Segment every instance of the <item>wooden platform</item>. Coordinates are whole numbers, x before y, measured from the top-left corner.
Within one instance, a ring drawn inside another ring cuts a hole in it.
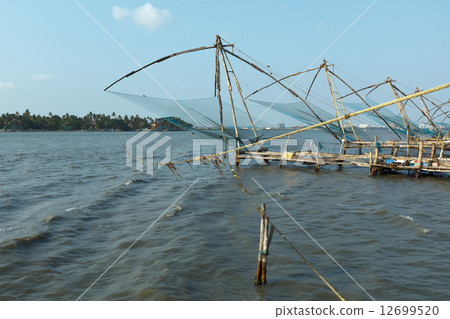
[[[341,167],[345,165],[368,167],[371,176],[394,171],[402,171],[415,172],[418,178],[421,172],[438,173],[450,173],[450,139],[439,138],[431,139],[419,139],[407,141],[389,141],[377,142],[376,137],[374,141],[358,142],[348,142],[342,145],[340,154],[320,152],[305,151],[283,152],[285,153],[269,151],[264,149],[260,151],[251,151],[245,150],[240,152],[237,156],[237,165],[240,160],[251,159],[268,162],[273,161],[284,163],[295,163],[298,165],[307,165],[314,166],[318,172],[321,166],[330,165],[337,165]],[[359,154],[347,154],[347,151],[356,148]],[[412,155],[413,152],[417,154]]]

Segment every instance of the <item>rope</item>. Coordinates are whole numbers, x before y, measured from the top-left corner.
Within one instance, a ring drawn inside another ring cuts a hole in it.
[[[263,251],[258,250],[258,254],[264,256],[268,256],[269,254],[268,250],[261,250]]]

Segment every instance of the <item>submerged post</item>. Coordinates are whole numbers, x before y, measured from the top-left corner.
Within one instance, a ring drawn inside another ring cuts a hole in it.
[[[261,217],[260,238],[258,254],[258,260],[257,269],[255,277],[254,284],[257,285],[266,284],[267,282],[266,276],[267,272],[267,258],[270,244],[274,231],[274,227],[270,225],[269,221],[269,217],[265,214],[266,210],[265,204],[261,204],[261,210],[262,212]]]

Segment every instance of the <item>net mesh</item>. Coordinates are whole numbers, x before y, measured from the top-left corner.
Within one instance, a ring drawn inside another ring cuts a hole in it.
[[[136,95],[109,91],[113,94],[146,109],[159,118],[165,118],[174,124],[184,129],[200,130],[205,134],[217,137],[221,136],[219,105],[217,98],[213,97],[200,99],[175,100]],[[312,125],[335,118],[334,110],[331,106],[329,111],[312,103],[308,102],[308,106],[302,101],[287,103],[276,103],[251,99],[246,102],[254,121],[257,119],[257,128],[275,127],[280,120],[271,114],[282,114],[298,122],[297,126]],[[382,120],[380,116],[394,128],[397,133],[406,133],[402,117],[384,108],[377,111],[378,115],[373,112],[365,113],[351,119],[353,125],[365,124],[359,127],[382,126],[386,127],[386,123]],[[223,121],[226,135],[230,137],[234,136],[234,125],[230,102],[222,99],[223,113]],[[338,122],[328,124],[328,128],[339,137],[354,141],[353,129],[349,129],[348,122],[342,121],[342,128]],[[235,106],[236,121],[239,130],[251,129],[251,123],[245,111],[237,102]],[[363,103],[357,103],[343,102],[348,113],[366,109],[367,105]],[[417,132],[430,133],[429,127],[421,128],[416,122],[411,121],[412,128]],[[371,106],[378,105],[375,101],[367,98],[366,102]],[[355,128],[355,132],[362,137],[365,137],[361,129]],[[259,117],[267,112],[269,114],[261,118]],[[187,128],[185,123],[192,125]],[[313,109],[315,116],[309,108]]]

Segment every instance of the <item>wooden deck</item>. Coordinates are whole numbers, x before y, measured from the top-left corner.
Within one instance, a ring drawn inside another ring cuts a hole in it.
[[[251,159],[262,160],[266,162],[273,161],[279,162],[281,165],[289,163],[295,163],[298,165],[305,165],[314,166],[316,171],[319,171],[321,166],[330,165],[337,165],[341,167],[345,165],[368,167],[371,176],[394,171],[402,171],[415,172],[418,178],[421,172],[435,173],[450,173],[450,139],[446,138],[424,139],[419,139],[407,141],[389,141],[377,142],[376,137],[374,141],[358,142],[348,142],[344,144],[340,154],[308,151],[280,152],[269,151],[264,149],[261,151],[253,151],[243,150],[237,156],[237,165],[240,160]],[[348,154],[347,150],[357,149],[357,154]]]

